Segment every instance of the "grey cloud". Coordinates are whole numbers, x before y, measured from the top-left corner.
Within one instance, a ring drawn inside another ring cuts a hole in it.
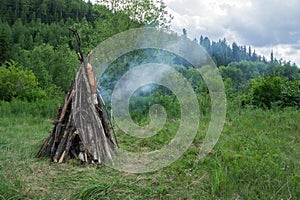
[[[252,0],[234,1],[221,0],[217,1],[213,0],[191,0],[187,1],[177,0],[165,0],[170,2],[170,6],[166,4],[172,9],[179,14],[178,18],[174,21],[179,22],[172,25],[173,29],[181,33],[183,28],[186,28],[191,39],[195,37],[199,40],[200,35],[208,36],[213,40],[225,37],[229,42],[235,41],[242,45],[250,45],[259,49],[266,49],[267,55],[270,50],[278,47],[278,56],[288,60],[296,61],[300,65],[300,60],[299,55],[300,51],[300,0],[294,0],[285,1],[279,0]],[[196,21],[192,16],[200,16],[200,20]],[[251,6],[245,6],[246,2],[251,2]],[[227,13],[222,16],[219,12]]]
[[[234,7],[227,6],[226,8],[229,15],[224,19],[222,23],[242,38],[246,43],[250,43],[256,46],[261,46],[281,44],[293,44],[297,43],[300,37],[299,31],[300,23],[300,14],[299,10],[300,5],[300,1],[289,1],[288,3],[283,1],[273,0],[272,1],[268,0],[263,1],[259,0],[252,0],[252,7],[241,10]]]

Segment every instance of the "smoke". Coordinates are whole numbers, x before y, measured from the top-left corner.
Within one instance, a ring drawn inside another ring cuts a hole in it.
[[[135,71],[135,67],[151,63],[164,64],[175,68],[176,56],[171,53],[158,49],[141,49],[143,50],[134,51],[122,56],[110,65],[101,76],[98,82],[98,89],[104,100],[107,105],[110,105],[111,97],[113,91],[116,85],[119,81],[125,74],[130,72],[132,78],[124,78],[119,86],[124,91],[131,91],[131,89],[137,85],[139,86],[134,93],[133,97],[141,96],[145,96],[158,89],[158,85],[154,83],[159,82],[162,77],[166,75],[169,71],[164,68],[162,68],[157,71]],[[149,82],[149,84],[141,84],[145,82]]]
[[[107,165],[119,170],[129,172],[138,173],[154,171],[170,164],[180,157],[191,144],[197,133],[199,127],[200,113],[199,103],[195,91],[188,80],[178,71],[182,71],[192,76],[196,73],[202,76],[204,81],[207,85],[211,101],[211,118],[206,135],[199,153],[199,158],[203,158],[213,147],[216,143],[221,133],[225,121],[226,111],[226,99],[223,82],[217,68],[210,57],[197,43],[190,41],[186,38],[181,37],[160,31],[154,28],[142,28],[138,29],[134,29],[115,35],[101,43],[97,48],[92,51],[94,55],[91,59],[92,66],[94,66],[96,78],[100,78],[98,83],[100,92],[107,101],[111,103],[111,109],[116,122],[120,129],[129,134],[138,138],[147,138],[157,134],[164,125],[166,121],[166,112],[164,104],[152,104],[148,111],[150,123],[143,127],[138,126],[131,118],[129,111],[130,100],[146,93],[150,94],[164,87],[175,96],[178,101],[180,109],[180,124],[176,134],[171,141],[160,149],[150,152],[130,152],[124,149],[120,148],[111,162],[106,162]],[[185,70],[182,66],[177,71],[179,65],[188,66],[190,62],[196,71]],[[167,99],[159,97],[162,102]],[[182,59],[188,61],[183,64]],[[196,79],[195,84],[200,83]]]

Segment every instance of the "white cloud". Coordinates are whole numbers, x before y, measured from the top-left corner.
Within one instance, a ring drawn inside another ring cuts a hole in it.
[[[168,8],[169,13],[173,14],[174,18],[171,28],[175,31],[181,34],[183,28],[187,29],[188,35],[191,39],[195,38],[199,39],[200,35],[207,36],[214,41],[225,37],[229,43],[234,41],[241,45],[251,45],[268,58],[271,51],[273,48],[275,56],[279,59],[282,58],[286,60],[290,60],[300,65],[300,11],[299,13],[300,4],[300,0],[291,0],[287,1],[277,0],[163,0]]]
[[[243,1],[237,0],[165,0],[166,4],[175,18],[172,24],[172,29],[181,33],[183,28],[188,29],[188,34],[191,39],[198,38],[202,35],[208,36],[213,40],[226,37],[227,40],[231,42],[235,41],[242,45],[250,45],[255,47],[259,51],[264,52],[265,57],[269,57],[269,53],[273,48],[276,57],[285,59],[300,64],[299,44],[300,38],[300,14],[299,9],[300,5],[300,1],[296,0],[289,0],[288,2],[280,0],[245,0]]]

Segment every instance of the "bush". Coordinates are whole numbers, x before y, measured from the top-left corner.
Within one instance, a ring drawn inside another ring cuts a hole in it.
[[[252,85],[250,91],[250,97],[253,105],[261,107],[270,109],[275,106],[281,107],[294,106],[300,106],[300,81],[290,81],[286,78],[281,77],[277,76],[271,76],[263,77],[263,76],[256,79],[252,80]]]
[[[7,61],[4,65],[0,66],[0,98],[1,100],[10,101],[14,98],[18,98],[25,99],[29,101],[31,101],[46,96],[45,92],[38,88],[38,83],[36,78],[33,72],[24,70],[22,66],[19,66],[17,62],[11,61]]]
[[[300,80],[298,81],[291,81],[285,82],[284,86],[282,89],[282,102],[285,103],[281,106],[296,106],[300,107]]]

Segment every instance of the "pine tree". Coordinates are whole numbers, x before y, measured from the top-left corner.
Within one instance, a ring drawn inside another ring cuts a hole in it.
[[[252,55],[252,50],[250,45],[248,48],[248,55],[250,59]]]
[[[1,64],[10,59],[11,55],[12,38],[11,29],[8,24],[9,23],[0,23],[0,64]]]
[[[202,34],[200,37],[200,45],[204,44],[203,43],[203,39],[204,41]]]
[[[183,32],[183,34],[186,38],[187,36],[187,31],[184,27]]]
[[[239,49],[238,45],[234,42],[232,44],[232,59],[234,62],[239,61]]]
[[[205,37],[202,43],[202,45],[206,50],[210,55],[211,53],[211,42],[209,38],[207,37]]]
[[[270,57],[271,63],[275,62],[274,61],[274,56],[273,51],[272,49]]]

